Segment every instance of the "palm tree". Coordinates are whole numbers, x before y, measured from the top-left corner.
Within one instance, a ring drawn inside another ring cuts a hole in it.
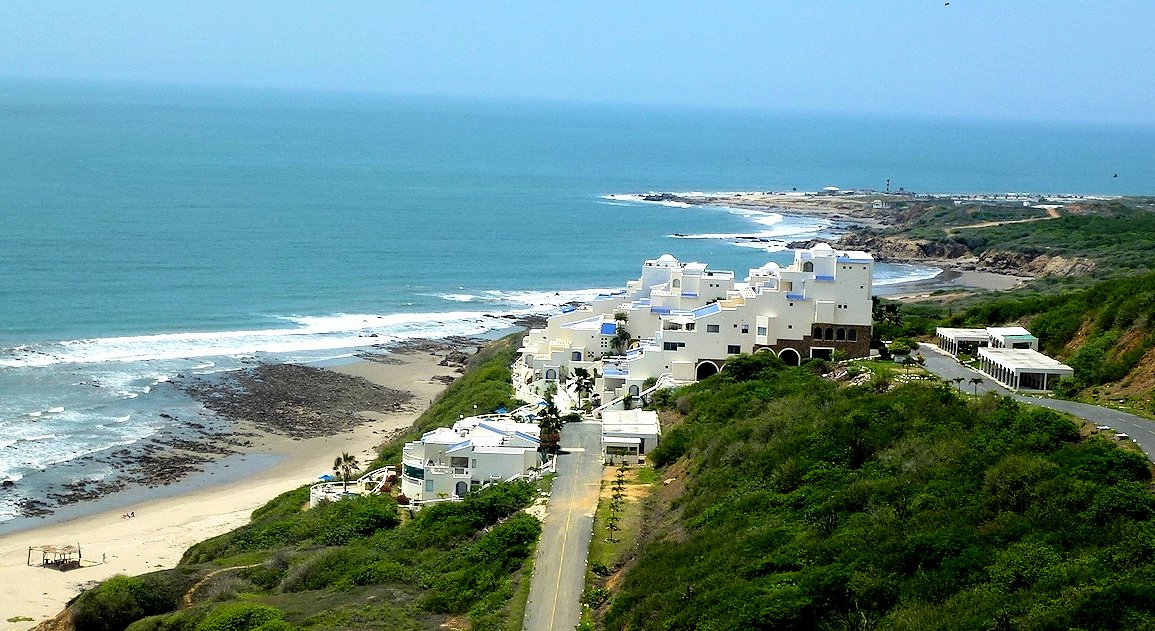
[[[974,387],[974,393],[977,398],[977,388],[979,384],[983,383],[983,379],[979,377],[972,377],[969,381]]]
[[[611,340],[611,346],[619,352],[619,354],[625,354],[631,340],[631,335],[628,330],[624,328],[623,323],[619,322],[615,333]]]
[[[333,467],[334,472],[343,479],[343,493],[347,492],[348,479],[354,471],[358,470],[360,465],[355,456],[351,455],[344,451],[335,461]]]
[[[577,367],[574,369],[575,387],[579,397],[588,397],[594,385],[594,379],[586,368],[582,367]]]
[[[964,380],[965,382],[965,377],[956,377],[950,380],[955,383],[955,384],[957,388],[961,391],[961,384]]]
[[[557,448],[560,437],[560,432],[564,423],[561,419],[559,411],[557,407],[551,398],[547,398],[545,407],[543,406],[538,415],[538,422],[540,433],[540,444],[543,449],[551,453],[556,453]]]

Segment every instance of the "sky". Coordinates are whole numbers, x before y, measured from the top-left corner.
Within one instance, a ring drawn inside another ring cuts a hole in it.
[[[728,2],[634,1],[344,1],[340,2],[177,0],[161,2],[114,0],[4,0],[0,5],[0,77],[177,83],[476,97],[931,117],[1155,125],[1155,1],[1085,2],[1021,0],[733,1]]]

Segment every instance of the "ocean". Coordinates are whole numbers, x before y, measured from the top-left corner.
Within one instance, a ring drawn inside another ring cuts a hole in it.
[[[746,235],[785,241],[836,236],[841,227],[809,216],[637,201],[628,194],[665,191],[817,190],[824,186],[882,189],[889,177],[894,189],[935,192],[1149,193],[1155,178],[1155,130],[1013,123],[900,120],[792,114],[511,102],[214,88],[0,81],[0,483],[0,530],[20,516],[27,502],[77,480],[99,481],[116,475],[107,455],[202,419],[200,407],[170,384],[177,375],[212,374],[263,361],[332,361],[374,344],[415,338],[494,333],[509,327],[505,314],[550,313],[566,302],[624,286],[645,259],[668,253],[738,272],[790,256],[737,238]],[[876,285],[928,278],[938,270],[919,266],[877,265]]]

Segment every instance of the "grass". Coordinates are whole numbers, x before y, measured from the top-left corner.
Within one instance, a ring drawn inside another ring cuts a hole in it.
[[[599,594],[605,594],[604,585],[610,577],[632,558],[637,549],[637,544],[643,521],[644,501],[651,493],[660,476],[651,465],[634,466],[626,472],[624,493],[617,530],[614,534],[614,542],[609,541],[608,521],[613,490],[613,484],[619,471],[618,467],[604,467],[598,506],[595,513],[593,532],[587,562],[585,603],[591,606],[583,609],[582,617],[583,623],[593,624],[592,608],[600,606],[602,600]]]

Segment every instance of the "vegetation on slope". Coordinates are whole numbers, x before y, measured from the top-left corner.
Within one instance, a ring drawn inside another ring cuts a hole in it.
[[[1050,296],[1036,295],[1002,297],[981,303],[947,321],[952,326],[984,326],[1020,321],[1039,337],[1041,350],[1066,362],[1075,370],[1074,378],[1062,383],[1057,393],[1064,396],[1128,397],[1147,413],[1154,413],[1155,372],[1155,271],[1143,274],[1104,281],[1087,288]]]
[[[420,415],[410,430],[396,440],[385,446],[380,455],[367,469],[371,469],[399,461],[403,443],[419,438],[421,434],[436,428],[450,426],[462,416],[471,416],[480,412],[488,413],[502,407],[513,409],[518,406],[511,383],[510,367],[516,357],[524,332],[518,332],[489,343],[468,361],[465,374],[448,386],[425,412]]]
[[[601,614],[609,629],[1093,629],[1155,629],[1155,529],[1148,462],[1101,439],[1082,439],[1073,422],[1053,412],[994,397],[963,398],[949,386],[909,384],[879,395],[864,387],[841,388],[803,369],[784,369],[773,357],[742,357],[737,367],[663,399],[679,417],[653,456],[679,482],[658,490],[660,509],[650,516],[648,538],[633,565],[606,584],[617,587]]]

